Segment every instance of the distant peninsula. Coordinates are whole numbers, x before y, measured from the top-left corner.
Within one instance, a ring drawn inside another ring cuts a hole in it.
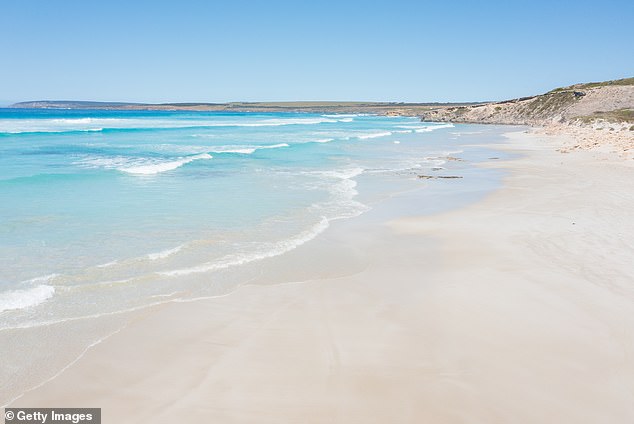
[[[485,103],[410,103],[388,102],[335,102],[329,101],[259,102],[200,103],[163,103],[157,104],[143,103],[77,101],[61,100],[49,101],[30,101],[17,103],[10,106],[12,108],[59,109],[129,110],[164,111],[224,111],[247,112],[294,112],[317,113],[368,113],[384,115],[400,115],[417,116],[427,111],[439,108],[472,106]]]

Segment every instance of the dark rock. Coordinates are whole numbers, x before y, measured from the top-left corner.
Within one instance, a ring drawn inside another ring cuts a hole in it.
[[[461,176],[440,176],[422,175],[418,175],[418,178],[421,179],[459,179],[464,178]]]

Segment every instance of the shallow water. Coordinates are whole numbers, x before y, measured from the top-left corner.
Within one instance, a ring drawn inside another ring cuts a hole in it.
[[[420,174],[487,175],[487,171],[473,168],[472,163],[487,157],[486,151],[470,144],[494,131],[462,125],[420,123],[417,118],[318,114],[267,113],[144,112],[0,109],[0,328],[21,328],[138,308],[166,298],[184,298],[227,293],[254,274],[257,263],[286,254],[316,237],[336,220],[358,216],[393,194],[421,187]],[[490,190],[496,179],[471,179],[463,184],[477,186],[475,192]],[[434,210],[433,196],[421,211]],[[466,162],[446,160],[450,155],[466,158]]]

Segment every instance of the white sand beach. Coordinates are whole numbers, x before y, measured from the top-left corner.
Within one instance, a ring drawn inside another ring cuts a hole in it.
[[[631,424],[634,420],[634,223],[634,162],[606,151],[557,152],[562,140],[544,135],[512,133],[503,148],[519,156],[511,160],[491,160],[485,165],[509,171],[503,187],[482,200],[459,209],[430,216],[394,216],[380,209],[416,200],[415,195],[392,199],[366,216],[336,223],[319,238],[280,258],[279,277],[268,274],[224,297],[164,305],[137,312],[125,328],[95,346],[55,378],[15,400],[11,406],[101,407],[104,423],[157,423],[180,422],[235,423],[518,423]],[[444,183],[433,179],[423,184]]]

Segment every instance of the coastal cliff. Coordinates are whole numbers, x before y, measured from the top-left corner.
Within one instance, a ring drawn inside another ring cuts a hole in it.
[[[443,107],[424,112],[420,115],[423,121],[521,125],[540,126],[565,123],[587,124],[602,120],[614,123],[634,123],[634,77],[619,80],[596,83],[578,84],[567,87],[555,89],[545,94],[503,101],[453,107]]]
[[[526,125],[540,128],[536,131],[546,134],[568,136],[569,142],[559,150],[565,152],[580,149],[608,148],[626,157],[631,157],[634,152],[634,77],[604,82],[579,84],[555,89],[544,94],[504,101],[470,105],[443,107],[421,112],[421,121],[465,123]]]

